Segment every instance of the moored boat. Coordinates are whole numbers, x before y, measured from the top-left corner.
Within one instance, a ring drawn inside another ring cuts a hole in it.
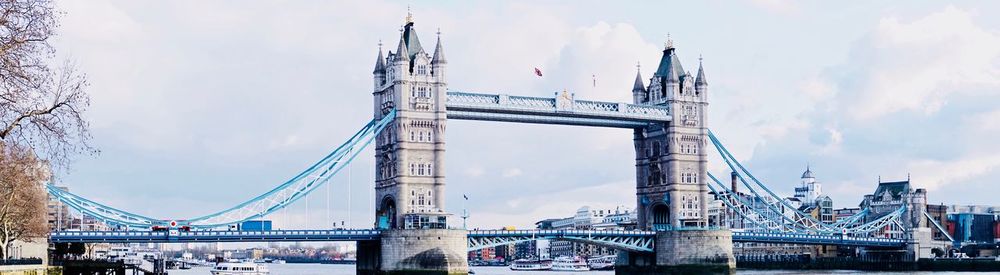
[[[538,259],[517,259],[510,265],[510,269],[516,271],[532,271],[549,270],[553,268],[552,260],[544,259],[540,260]]]
[[[270,274],[266,266],[267,265],[248,262],[223,262],[216,265],[211,271],[211,275],[268,275]]]
[[[553,261],[551,270],[556,271],[589,271],[590,269],[587,263],[583,258],[577,257],[567,257],[563,256],[557,258]]]
[[[615,261],[617,260],[617,255],[609,255],[607,256],[597,257],[588,259],[588,263],[590,270],[614,270]]]

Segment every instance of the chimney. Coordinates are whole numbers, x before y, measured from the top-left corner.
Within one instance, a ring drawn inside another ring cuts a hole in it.
[[[738,193],[737,189],[738,185],[737,180],[738,175],[737,172],[733,171],[732,173],[731,171],[731,192],[734,194]]]

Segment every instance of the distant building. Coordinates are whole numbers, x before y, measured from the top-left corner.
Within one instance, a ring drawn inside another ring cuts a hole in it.
[[[928,204],[926,208],[927,214],[931,217],[930,221],[942,227],[946,230],[949,223],[948,216],[948,207],[944,205],[932,205]],[[944,233],[935,226],[928,224],[932,229],[932,238],[935,240],[944,241],[948,240]],[[950,236],[951,234],[949,231],[948,233]]]
[[[873,194],[865,195],[863,200],[858,206],[863,209],[867,208],[871,211],[871,215],[868,215],[863,222],[869,222],[879,217],[897,210],[901,207],[906,207],[901,224],[904,228],[887,228],[884,232],[886,237],[895,238],[903,238],[906,229],[921,227],[927,227],[927,220],[922,213],[926,207],[926,189],[915,189],[910,185],[909,178],[905,181],[883,182],[880,179],[878,186]]]
[[[801,186],[794,189],[795,193],[794,198],[798,199],[805,205],[812,205],[816,204],[816,200],[822,195],[821,183],[817,182],[809,166],[807,164],[807,169],[803,173],[801,177]]]
[[[68,206],[49,194],[47,202],[47,218],[48,226],[51,231],[59,231],[69,229],[71,224],[72,218],[70,214]],[[63,186],[59,186],[55,187],[64,191],[68,191],[68,188]]]
[[[960,242],[987,243],[994,243],[997,239],[996,235],[998,215],[990,214],[960,213],[956,214],[948,214],[949,218],[953,223],[953,228],[949,228],[955,240]]]
[[[558,219],[548,219],[536,222],[537,229],[574,230],[628,230],[635,229],[637,217],[636,212],[632,209],[625,206],[619,206],[614,209],[593,209],[588,206],[583,206],[577,210],[573,217]],[[553,240],[549,242],[549,252],[552,257],[565,256],[574,256],[591,257],[609,255],[614,255],[618,252],[611,248],[590,244],[580,243],[563,240]]]
[[[843,220],[851,217],[861,212],[861,208],[842,208],[838,209],[834,209],[834,220],[835,222],[839,222]]]

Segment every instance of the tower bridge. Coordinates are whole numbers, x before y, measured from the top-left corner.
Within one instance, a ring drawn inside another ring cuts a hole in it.
[[[432,54],[422,47],[412,20],[408,16],[396,48],[384,54],[380,47],[373,71],[373,119],[337,148],[300,173],[267,192],[225,210],[190,219],[161,219],[134,214],[49,186],[49,194],[81,213],[128,230],[95,232],[52,232],[51,242],[150,243],[324,241],[358,241],[358,274],[377,274],[407,271],[465,274],[467,270],[466,250],[540,239],[570,240],[618,248],[620,271],[661,270],[695,265],[715,270],[728,270],[734,267],[733,242],[840,245],[879,249],[886,248],[903,249],[911,259],[930,251],[921,246],[916,232],[927,223],[901,222],[906,218],[919,217],[918,210],[900,204],[893,209],[866,210],[835,224],[822,222],[789,206],[737,160],[708,128],[709,85],[701,61],[695,74],[685,71],[671,40],[664,48],[659,64],[648,79],[638,70],[632,87],[633,103],[581,100],[568,91],[555,92],[551,98],[470,92],[449,89],[447,79],[448,64],[439,32]],[[630,231],[558,230],[470,231],[448,227],[452,215],[445,210],[445,135],[448,119],[568,125],[633,129],[636,174],[635,187],[638,230]],[[264,217],[297,201],[328,181],[370,144],[375,148],[375,222],[370,229],[323,230],[217,231],[229,225]],[[733,231],[708,222],[707,203],[712,200],[723,201],[729,215],[741,220],[746,226]],[[733,172],[733,185],[725,185],[707,171],[707,155],[714,148]],[[885,237],[886,230],[907,233],[903,236]],[[154,227],[165,227],[168,231],[148,231]],[[739,183],[745,188],[741,193],[734,190]]]

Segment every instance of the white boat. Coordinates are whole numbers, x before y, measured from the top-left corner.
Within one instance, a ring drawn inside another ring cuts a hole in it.
[[[613,270],[617,257],[616,255],[607,255],[609,256],[596,257],[587,260],[590,270]]]
[[[534,260],[524,259],[517,259],[510,265],[510,269],[516,271],[532,271],[549,270],[553,268],[552,260],[545,259],[543,260],[532,259]]]
[[[556,258],[553,262],[551,270],[556,271],[589,271],[590,269],[587,263],[583,258],[577,257],[566,257],[565,256]]]
[[[211,275],[266,275],[270,274],[266,266],[266,265],[249,262],[223,262],[217,264],[211,271]]]

